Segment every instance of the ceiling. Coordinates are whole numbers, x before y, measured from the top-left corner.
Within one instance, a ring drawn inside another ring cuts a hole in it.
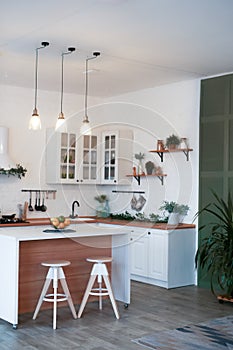
[[[64,58],[64,92],[79,94],[84,94],[85,66],[85,59],[91,55],[93,51],[97,50],[101,51],[101,56],[89,62],[89,67],[92,71],[89,75],[89,95],[108,97],[164,84],[202,77],[227,73],[233,71],[233,46],[232,42],[233,24],[233,0],[65,0],[43,0],[39,1],[25,0],[0,0],[0,84],[14,85],[29,88],[34,88],[35,49],[43,41],[49,41],[51,46],[39,51],[39,66],[38,89],[60,91],[61,79],[61,53],[66,51],[69,46],[74,46],[77,50]]]

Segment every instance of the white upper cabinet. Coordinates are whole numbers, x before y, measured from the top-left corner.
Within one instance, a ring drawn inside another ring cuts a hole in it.
[[[77,170],[77,183],[82,184],[82,183],[87,184],[95,184],[98,182],[97,173],[98,161],[99,157],[98,146],[99,138],[98,134],[94,135],[84,135],[80,137],[79,142],[80,148],[79,146],[80,151],[78,159]]]
[[[128,185],[132,182],[126,175],[132,172],[133,160],[133,131],[125,129],[120,130],[104,131],[100,128],[91,135],[83,135],[79,136],[75,133],[58,133],[51,129],[47,129],[46,154],[46,183],[79,184],[111,184]]]
[[[77,138],[75,133],[63,133],[55,132],[52,128],[46,130],[46,179],[47,183],[64,183],[71,184],[76,183],[76,175],[77,167],[76,169],[77,159]]]
[[[98,168],[100,181],[101,184],[115,184],[126,185],[130,184],[130,180],[125,176],[132,171],[133,161],[133,132],[130,130],[123,129],[121,130],[103,131],[101,134],[100,157],[100,167]]]

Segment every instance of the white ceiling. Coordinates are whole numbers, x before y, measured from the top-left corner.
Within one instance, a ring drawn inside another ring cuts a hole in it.
[[[61,83],[61,53],[67,50],[68,46],[75,46],[77,51],[64,58],[64,92],[84,94],[84,79],[85,59],[95,50],[101,51],[101,55],[98,59],[91,61],[89,67],[94,70],[89,76],[90,80],[89,91],[91,95],[106,97],[177,81],[225,73],[233,71],[233,44],[232,40],[233,28],[233,0],[39,0],[0,0],[0,84],[5,84],[34,88],[35,47],[40,46],[41,41],[49,41],[51,46],[39,51],[39,68],[38,89],[59,91]]]

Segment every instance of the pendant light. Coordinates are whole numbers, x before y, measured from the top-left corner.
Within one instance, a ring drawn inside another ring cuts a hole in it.
[[[83,135],[87,134],[91,134],[91,129],[90,124],[87,113],[87,107],[88,89],[88,62],[93,59],[94,59],[100,55],[100,52],[93,52],[93,56],[86,59],[85,72],[85,109],[84,107],[85,113],[84,117],[80,131]]]
[[[74,47],[69,47],[67,52],[62,53],[61,55],[62,59],[61,74],[61,98],[60,107],[60,111],[56,124],[55,131],[59,131],[61,132],[66,131],[65,119],[63,111],[63,94],[64,76],[64,56],[70,54],[76,50]]]
[[[41,129],[41,122],[37,108],[37,95],[38,77],[38,51],[48,46],[49,46],[49,42],[42,42],[40,47],[36,48],[36,52],[35,71],[35,102],[33,112],[29,122],[29,129],[33,130],[37,130]]]

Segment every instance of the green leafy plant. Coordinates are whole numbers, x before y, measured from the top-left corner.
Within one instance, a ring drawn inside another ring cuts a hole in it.
[[[167,213],[172,213],[175,207],[176,205],[177,207],[177,203],[173,201],[169,202],[170,201],[163,201],[163,204],[164,205],[160,206],[159,210],[163,210],[169,212]]]
[[[101,194],[103,195],[100,195],[93,198],[99,202],[99,203],[103,203],[107,201],[108,200],[107,195]]]
[[[216,295],[216,290],[215,283],[217,283],[218,287],[225,292],[227,297],[233,297],[233,201],[229,192],[227,201],[221,198],[214,192],[212,192],[216,202],[209,204],[196,214],[194,219],[201,215],[210,215],[213,219],[213,221],[203,225],[198,230],[208,229],[208,236],[202,239],[197,251],[195,258],[196,267],[198,264],[202,269],[206,269],[210,276],[211,291]]]
[[[143,158],[144,160],[145,154],[140,152],[141,153],[136,153],[135,155],[135,159],[139,160],[140,162]]]
[[[16,164],[16,168],[12,168],[5,170],[7,169],[1,168],[0,170],[0,174],[4,175],[8,175],[8,176],[12,175],[13,176],[17,176],[20,180],[22,176],[23,177],[24,177],[27,171],[28,170],[19,164]]]
[[[168,148],[174,145],[176,146],[180,145],[181,141],[181,139],[177,136],[174,134],[170,135],[166,140],[166,145]]]
[[[189,206],[184,204],[175,204],[174,208],[173,209],[173,213],[177,213],[183,216],[187,215],[189,210],[190,210]]]

